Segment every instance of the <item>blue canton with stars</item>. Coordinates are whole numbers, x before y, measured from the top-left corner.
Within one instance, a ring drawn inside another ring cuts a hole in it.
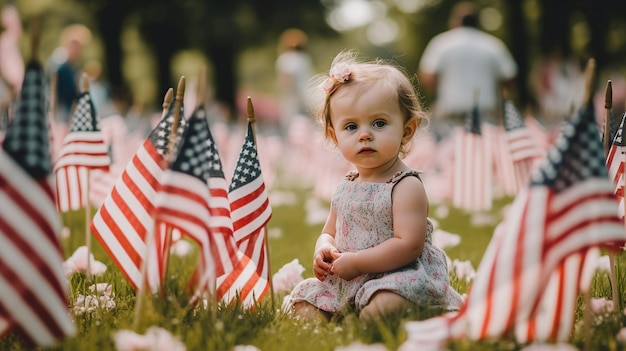
[[[564,123],[561,133],[548,153],[538,170],[532,177],[531,185],[544,185],[552,188],[557,192],[563,191],[575,183],[591,178],[599,177],[608,178],[608,173],[605,163],[604,150],[596,124],[593,106],[591,105],[581,110],[572,117],[570,121]]]
[[[207,148],[207,160],[209,167],[208,171],[211,178],[225,178],[222,164],[220,156],[215,142],[207,123],[207,137],[205,141]],[[201,106],[194,112],[194,116],[205,121],[207,120],[206,112]]]
[[[512,101],[508,100],[504,104],[504,127],[506,131],[511,131],[517,129],[524,128],[525,126],[524,122],[518,110],[514,105]]]
[[[96,117],[95,108],[91,96],[89,92],[84,92],[78,97],[75,111],[71,122],[71,126],[69,132],[94,132],[100,130],[98,124]]]
[[[623,134],[624,122],[626,118],[626,112],[623,116],[618,129],[617,130],[615,136],[613,140],[613,145],[620,146],[626,146],[626,143],[623,137]]]
[[[9,123],[9,107],[7,107],[0,110],[0,131],[6,131],[8,127]]]
[[[617,131],[620,126],[620,124],[621,120],[614,118],[613,113],[613,109],[609,110],[609,140],[611,143],[614,139],[616,135]],[[601,135],[601,139],[604,145],[605,140],[604,137],[604,130],[603,128]]]
[[[198,115],[194,115],[188,120],[188,125],[184,134],[178,155],[170,167],[172,170],[184,173],[200,179],[206,183],[211,175],[211,164],[210,160],[212,156],[210,153],[210,147],[207,141],[210,135],[207,120]]]
[[[27,65],[15,115],[7,131],[2,147],[20,166],[34,178],[38,179],[45,177],[51,173],[52,167],[50,156],[46,107],[44,72],[39,62],[33,61]]]
[[[257,150],[252,129],[252,125],[248,122],[248,131],[241,150],[230,186],[229,191],[239,188],[253,181],[261,175],[261,169],[257,154]]]
[[[174,119],[174,104],[171,104],[167,114],[161,120],[155,128],[153,129],[148,138],[155,147],[161,156],[165,156],[168,151],[168,146],[171,129]],[[178,145],[186,127],[187,122],[183,113],[183,106],[181,105],[180,117],[178,130],[176,140],[176,144]]]
[[[464,130],[474,134],[481,135],[481,121],[479,112],[478,107],[475,106],[472,110],[468,112],[465,118],[465,123]]]

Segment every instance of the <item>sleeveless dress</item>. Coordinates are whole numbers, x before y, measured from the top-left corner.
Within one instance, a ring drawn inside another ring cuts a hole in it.
[[[314,277],[306,279],[297,284],[284,302],[284,307],[289,311],[295,302],[305,301],[326,312],[335,313],[349,305],[359,311],[367,304],[375,292],[383,290],[393,292],[421,306],[443,308],[447,310],[458,310],[462,303],[462,297],[450,285],[445,254],[438,248],[432,245],[433,223],[428,219],[426,239],[422,254],[413,263],[390,272],[360,275],[349,282],[334,275],[328,275],[323,282]],[[406,170],[397,173],[387,183],[355,182],[359,174],[351,171],[338,186],[332,200],[332,205],[337,215],[336,223],[335,246],[341,252],[355,252],[375,246],[394,236],[392,225],[392,191],[395,185],[405,177],[414,176],[421,180],[419,170]]]

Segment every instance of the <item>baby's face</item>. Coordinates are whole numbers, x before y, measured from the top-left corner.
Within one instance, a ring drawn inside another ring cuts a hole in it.
[[[332,138],[346,159],[357,166],[370,168],[380,166],[396,158],[400,152],[405,127],[404,118],[396,94],[382,84],[375,84],[371,86],[357,85],[342,86],[330,99],[330,113],[333,127],[331,133]]]

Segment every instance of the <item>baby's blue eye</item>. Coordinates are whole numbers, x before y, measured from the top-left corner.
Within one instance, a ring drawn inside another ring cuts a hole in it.
[[[353,131],[357,128],[355,124],[349,124],[345,126],[345,129],[349,131]]]
[[[373,124],[374,127],[381,128],[385,126],[386,124],[387,123],[383,120],[376,120]]]

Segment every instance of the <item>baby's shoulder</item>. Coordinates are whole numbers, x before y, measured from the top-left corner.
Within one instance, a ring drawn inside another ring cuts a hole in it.
[[[398,172],[392,176],[392,178],[387,182],[395,184],[399,182],[401,180],[407,177],[412,176],[418,178],[421,182],[421,176],[422,170],[408,169],[407,170],[403,170]]]

